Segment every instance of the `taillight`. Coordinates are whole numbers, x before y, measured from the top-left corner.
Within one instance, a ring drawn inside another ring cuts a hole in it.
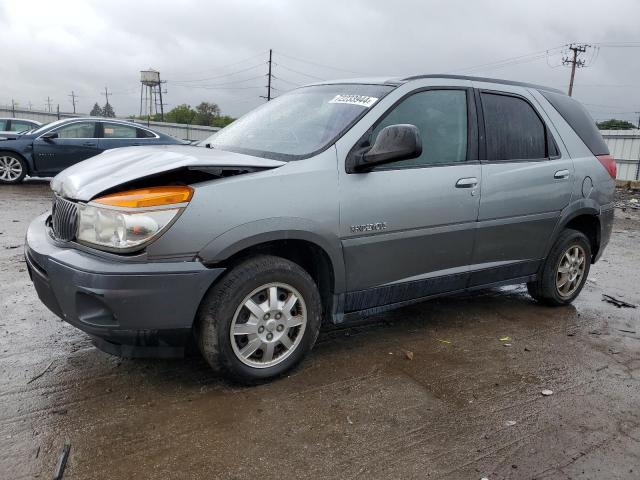
[[[607,171],[611,177],[611,178],[616,179],[617,171],[617,166],[613,156],[608,154],[606,155],[600,155],[596,156],[596,157],[602,165]]]

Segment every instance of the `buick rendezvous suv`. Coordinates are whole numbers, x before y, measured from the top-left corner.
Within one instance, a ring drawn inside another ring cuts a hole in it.
[[[53,209],[32,222],[26,237],[26,262],[39,297],[59,317],[89,334],[100,349],[122,356],[181,355],[193,339],[210,365],[236,381],[249,383],[271,378],[291,369],[312,349],[323,321],[339,324],[379,312],[442,295],[500,285],[526,283],[533,299],[552,306],[572,303],[583,287],[591,264],[599,259],[611,235],[616,166],[591,117],[579,103],[559,91],[540,86],[492,79],[443,75],[425,75],[399,79],[363,79],[329,82],[300,87],[252,111],[197,146],[172,145],[113,149],[65,170],[52,180]]]

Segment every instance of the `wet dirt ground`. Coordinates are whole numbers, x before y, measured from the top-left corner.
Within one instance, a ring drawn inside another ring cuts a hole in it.
[[[56,318],[37,299],[23,262],[23,239],[28,221],[51,206],[47,183],[32,182],[17,187],[0,187],[0,479],[51,478],[65,441],[72,444],[64,479],[243,479],[254,478],[481,479],[640,479],[640,309],[621,309],[600,300],[603,292],[640,305],[640,212],[617,210],[613,238],[601,262],[595,265],[583,293],[572,306],[554,309],[536,305],[521,286],[433,301],[375,317],[371,326],[324,332],[309,359],[289,376],[255,388],[238,388],[214,376],[200,358],[181,360],[123,360],[93,348],[86,335]],[[555,392],[550,396],[540,395],[543,388]]]

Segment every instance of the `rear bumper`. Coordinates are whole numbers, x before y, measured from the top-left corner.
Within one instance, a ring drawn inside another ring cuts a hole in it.
[[[91,335],[99,348],[113,354],[132,357],[147,356],[180,356],[184,354],[198,306],[208,288],[225,269],[210,269],[198,262],[157,262],[135,263],[103,258],[77,250],[56,245],[49,236],[43,215],[32,222],[27,232],[25,254],[29,273],[41,301],[61,319]]]
[[[603,208],[599,216],[600,222],[600,241],[598,251],[596,255],[593,260],[594,263],[600,259],[605,248],[609,242],[611,235],[613,227],[614,215],[614,209],[613,205],[605,209]]]

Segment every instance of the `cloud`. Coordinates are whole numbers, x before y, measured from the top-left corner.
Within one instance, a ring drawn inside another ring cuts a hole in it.
[[[266,94],[267,50],[273,47],[276,96],[301,83],[360,74],[389,75],[447,72],[552,48],[572,41],[593,42],[638,41],[637,20],[640,16],[640,4],[632,0],[620,0],[613,9],[600,2],[543,0],[536,2],[490,1],[479,2],[410,0],[391,2],[381,0],[325,1],[276,0],[264,1],[236,0],[232,2],[197,0],[171,1],[29,1],[0,2],[0,41],[4,47],[0,79],[0,103],[9,103],[12,98],[24,105],[31,101],[35,108],[42,108],[48,95],[63,110],[70,110],[70,91],[79,95],[79,111],[88,111],[95,102],[104,103],[103,89],[106,84],[114,94],[111,101],[119,115],[137,113],[139,106],[139,71],[151,67],[159,70],[166,82],[168,108],[182,103],[217,102],[225,113],[239,115],[264,101],[259,97]],[[602,48],[595,63],[577,73],[575,94],[581,101],[598,106],[589,107],[595,116],[608,117],[613,112],[640,110],[640,91],[622,85],[636,85],[640,74],[639,49]],[[554,57],[527,58],[496,69],[495,65],[473,70],[473,74],[537,82],[566,89],[569,73],[566,68],[553,66],[561,59],[557,51]],[[625,113],[617,116],[631,119],[634,115]]]

